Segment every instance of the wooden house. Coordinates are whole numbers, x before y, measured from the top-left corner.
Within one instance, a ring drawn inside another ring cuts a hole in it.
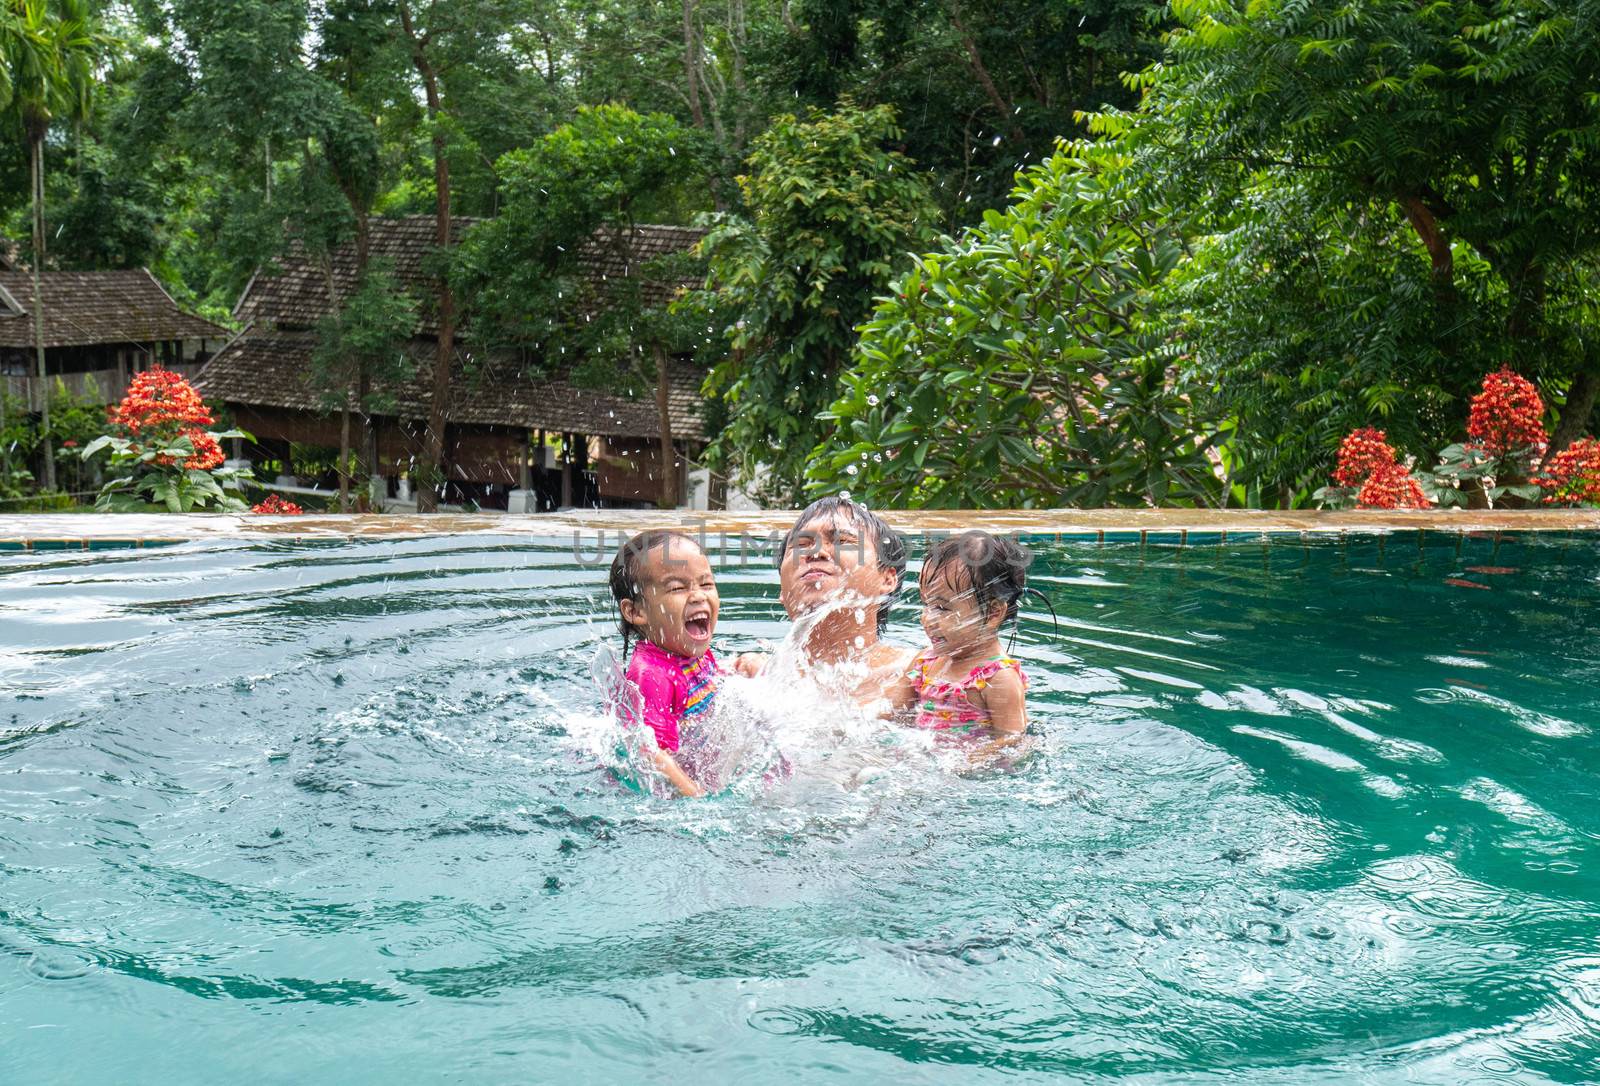
[[[538,495],[517,512],[576,505],[655,505],[663,489],[660,415],[653,395],[634,398],[616,390],[577,387],[565,379],[529,380],[520,359],[487,355],[458,340],[445,445],[446,500],[470,499],[483,506],[505,508],[512,493]],[[318,323],[329,312],[328,267],[293,252],[253,278],[234,311],[245,330],[204,368],[195,384],[208,401],[224,403],[238,424],[257,438],[255,456],[289,464],[294,444],[338,448],[341,419],[327,393],[314,387],[311,378]],[[390,497],[404,494],[401,479],[422,455],[438,333],[427,261],[434,249],[435,223],[430,215],[371,220],[370,256],[388,263],[402,287],[419,301],[420,327],[408,347],[415,375],[399,386],[376,389],[391,406],[370,420],[376,446],[376,468]],[[699,389],[702,373],[677,360],[670,367],[668,407],[677,495],[687,493],[687,465],[704,445]],[[684,227],[639,226],[627,249],[640,261],[690,248],[704,232]],[[634,271],[618,264],[612,249],[593,246],[585,252],[585,270],[598,282]],[[353,244],[333,254],[330,273],[341,297],[356,287],[356,263]],[[463,232],[475,220],[461,219],[456,227]]]
[[[196,374],[230,334],[222,327],[184,312],[147,269],[84,272],[42,271],[39,281],[43,300],[42,339],[45,350],[45,378],[37,376],[33,276],[15,266],[0,269],[0,383],[36,412],[58,379],[77,395],[94,394],[104,403],[120,401],[132,376],[156,363],[190,377]]]

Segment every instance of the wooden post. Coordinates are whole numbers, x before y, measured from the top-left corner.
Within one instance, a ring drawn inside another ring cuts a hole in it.
[[[657,408],[661,465],[661,492],[657,503],[663,508],[673,508],[678,504],[677,465],[670,422],[669,405],[670,378],[668,357],[664,348],[658,344],[654,348],[657,366],[656,404]]]
[[[574,504],[583,505],[587,499],[587,488],[582,475],[587,472],[589,466],[588,449],[589,440],[588,435],[576,434],[577,444],[575,460],[574,482],[575,492]]]
[[[573,454],[574,434],[564,432],[562,442],[561,497],[560,506],[569,508],[573,503]]]
[[[519,488],[526,492],[532,490],[532,481],[531,458],[533,454],[532,444],[534,431],[530,430],[524,430],[524,446],[521,452],[519,467]]]

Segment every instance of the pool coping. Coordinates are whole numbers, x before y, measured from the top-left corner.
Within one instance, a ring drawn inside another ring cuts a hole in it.
[[[696,534],[769,536],[792,526],[797,511],[705,512],[644,510],[582,510],[532,515],[338,515],[270,516],[215,514],[16,514],[0,516],[0,552],[75,550],[136,549],[209,539],[332,540],[363,538],[413,538],[437,535],[484,534],[547,537],[599,532],[628,534],[650,528],[673,528]],[[1003,533],[1112,542],[1168,542],[1183,545],[1225,542],[1231,537],[1381,534],[1420,530],[1451,534],[1580,533],[1600,531],[1600,510],[1287,511],[1148,509],[882,511],[883,516],[895,529],[912,534],[948,533],[976,526]]]

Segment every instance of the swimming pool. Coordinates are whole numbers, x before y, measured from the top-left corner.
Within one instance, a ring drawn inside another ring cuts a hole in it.
[[[1053,600],[1061,628],[1030,613],[1016,645],[1033,678],[1034,750],[1010,772],[956,774],[929,759],[873,757],[874,771],[693,803],[655,802],[617,788],[585,752],[598,705],[588,666],[608,633],[603,578],[566,536],[203,542],[107,554],[42,551],[0,557],[0,1080],[387,1081],[974,1081],[1008,1078],[1140,1083],[1587,1082],[1600,1062],[1600,668],[1600,536],[1403,533],[1336,539],[1038,542],[1033,581]],[[738,646],[784,633],[770,564],[721,565],[721,639]],[[915,614],[899,609],[889,636],[912,640]]]

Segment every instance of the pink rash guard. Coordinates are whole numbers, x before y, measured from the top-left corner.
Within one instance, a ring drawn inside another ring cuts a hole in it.
[[[641,642],[634,650],[627,665],[626,678],[641,694],[645,722],[653,731],[660,749],[674,753],[680,749],[680,728],[684,723],[709,711],[714,703],[720,671],[713,652],[709,649],[699,658],[676,656],[649,642]]]

